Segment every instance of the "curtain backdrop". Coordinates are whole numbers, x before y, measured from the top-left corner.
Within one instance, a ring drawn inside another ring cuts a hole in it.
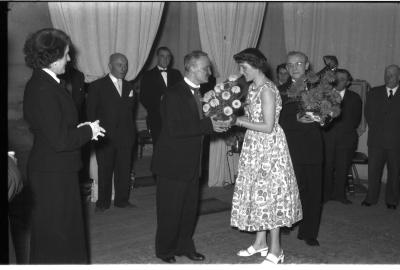
[[[213,64],[214,74],[218,82],[224,81],[230,74],[238,73],[237,65],[232,58],[234,54],[246,48],[256,46],[260,34],[266,3],[264,2],[241,3],[225,2],[216,3],[198,2],[197,7],[198,21],[202,50],[208,53]],[[238,155],[227,156],[228,147],[223,139],[217,135],[211,137],[210,142],[209,165],[209,186],[221,186],[226,182],[232,182],[232,178],[237,168]]]
[[[224,81],[231,73],[237,73],[238,69],[233,59],[234,54],[248,47],[255,47],[259,37],[266,5],[266,2],[237,3],[231,2],[219,2],[214,3],[198,2],[197,7],[198,20],[202,50],[209,54],[214,66],[214,74],[218,81]]]
[[[300,50],[307,54],[316,71],[323,67],[322,55],[334,54],[338,57],[340,67],[348,69],[355,78],[367,80],[373,86],[383,84],[384,67],[393,63],[399,64],[400,54],[400,3],[389,3],[307,3],[283,2],[285,35],[287,51]]]
[[[131,80],[135,78],[143,66],[148,56],[158,29],[162,14],[164,2],[76,2],[72,3],[64,2],[50,2],[49,5],[50,16],[54,27],[64,30],[71,38],[78,52],[77,59],[77,66],[86,76],[86,81],[89,82],[102,76],[109,72],[108,65],[109,56],[115,52],[119,52],[125,55],[128,59],[129,63],[129,67],[126,79]]]

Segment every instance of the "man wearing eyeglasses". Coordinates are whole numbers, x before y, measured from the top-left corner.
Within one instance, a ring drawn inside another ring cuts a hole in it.
[[[287,91],[295,81],[305,80],[305,76],[310,64],[307,57],[303,52],[288,52],[286,66],[292,79],[288,82],[278,87],[282,98],[282,109],[279,122],[285,133],[297,180],[303,211],[303,219],[299,224],[298,235],[298,239],[305,241],[307,245],[314,246],[320,246],[317,238],[319,229],[322,201],[322,172],[323,146],[321,130],[319,124],[315,122],[305,123],[297,121],[297,115],[300,105],[299,97],[288,96]]]

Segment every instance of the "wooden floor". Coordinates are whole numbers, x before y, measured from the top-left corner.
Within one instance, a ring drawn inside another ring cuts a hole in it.
[[[282,243],[288,263],[302,264],[306,263],[351,264],[400,264],[400,215],[399,210],[389,210],[382,204],[367,208],[360,205],[360,201],[364,198],[364,194],[358,194],[350,198],[355,202],[351,205],[344,205],[338,202],[328,202],[324,208],[319,237],[321,247],[310,247],[296,238],[297,228],[288,235],[282,235]],[[111,263],[116,264],[126,263],[135,264],[162,263],[154,255],[154,239],[156,226],[155,203],[155,187],[146,187],[135,189],[131,195],[131,201],[139,207],[135,209],[111,209],[101,214],[94,213],[92,208],[90,212],[92,259],[92,263],[97,264]],[[198,251],[204,253],[207,258],[203,263],[208,264],[252,264],[263,262],[261,257],[242,258],[235,255],[238,249],[247,247],[253,242],[254,234],[240,232],[230,227],[229,223],[230,217],[229,210],[217,213],[200,216],[194,237]],[[232,194],[232,189],[203,187],[203,198],[217,198],[223,201],[230,202]],[[193,263],[185,258],[178,258],[178,263]]]
[[[311,247],[296,238],[297,234],[297,227],[288,235],[282,235],[281,240],[285,255],[285,264],[375,264],[400,264],[400,209],[394,210],[388,210],[383,202],[384,190],[382,190],[380,204],[370,207],[362,207],[360,204],[366,194],[360,193],[348,197],[354,202],[350,205],[344,205],[338,202],[331,201],[324,205],[319,235],[320,247]],[[115,264],[124,265],[129,264],[136,269],[153,269],[148,265],[159,264],[163,262],[155,257],[154,244],[156,225],[155,198],[155,186],[136,187],[131,193],[130,200],[138,208],[128,209],[111,208],[103,213],[95,213],[92,202],[87,205],[90,236],[91,260],[92,264]],[[263,258],[259,256],[247,257],[239,257],[235,255],[239,249],[248,247],[254,239],[254,234],[241,232],[230,227],[230,209],[221,212],[200,215],[194,236],[197,250],[206,256],[206,260],[197,264],[217,265],[224,264],[236,265],[243,264],[257,264],[262,262]],[[233,190],[233,186],[210,188],[203,182],[201,196],[202,200],[209,198],[214,198],[227,203],[231,202]],[[184,257],[177,257],[177,264],[195,264]],[[19,248],[28,243],[25,236],[19,236]],[[27,263],[26,258],[22,258],[22,263]]]

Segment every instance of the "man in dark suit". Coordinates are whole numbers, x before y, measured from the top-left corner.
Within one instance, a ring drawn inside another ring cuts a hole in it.
[[[114,174],[114,185],[115,191],[114,206],[122,208],[131,208],[135,206],[129,202],[129,194],[130,174],[132,163],[132,158],[131,151],[135,141],[134,112],[133,107],[134,93],[132,85],[124,79],[128,69],[128,59],[122,54],[116,53],[111,55],[109,63],[110,73],[104,77],[92,82],[89,86],[89,91],[87,99],[87,112],[88,120],[95,119],[99,119],[101,124],[107,131],[106,137],[100,139],[95,146],[98,165],[98,199],[96,203],[96,211],[102,212],[109,208],[111,203],[113,172]]]
[[[201,171],[201,155],[203,136],[214,131],[221,132],[228,128],[230,122],[218,122],[210,118],[203,116],[199,92],[200,84],[207,82],[210,71],[210,61],[206,53],[199,51],[195,51],[185,56],[184,60],[185,72],[185,78],[173,86],[169,87],[161,102],[162,127],[159,139],[155,147],[153,159],[152,170],[157,177],[157,221],[156,244],[156,256],[166,262],[175,263],[175,256],[185,256],[192,260],[199,261],[204,260],[204,256],[196,251],[192,236],[194,232],[198,209],[199,189],[199,175]]]
[[[307,123],[300,122],[296,119],[299,107],[299,101],[298,97],[289,97],[287,91],[290,87],[292,83],[298,80],[305,80],[305,75],[306,71],[309,67],[308,57],[302,52],[289,52],[287,59],[287,68],[293,80],[279,87],[282,99],[282,110],[280,114],[279,122],[285,133],[296,176],[299,189],[303,212],[303,220],[299,223],[298,236],[299,240],[305,240],[308,245],[315,246],[320,245],[317,239],[319,228],[322,202],[321,198],[322,188],[322,171],[323,149],[322,135],[319,124],[315,122]]]
[[[384,165],[387,164],[387,178],[385,200],[388,209],[396,209],[399,202],[400,185],[400,91],[399,87],[400,73],[399,65],[391,65],[385,68],[385,85],[373,88],[367,93],[365,111],[365,115],[368,126],[368,153],[369,157],[368,172],[368,193],[361,205],[368,206],[377,203],[380,190],[380,186]]]
[[[349,171],[354,153],[357,148],[358,138],[357,129],[361,121],[362,109],[362,102],[360,96],[356,93],[348,90],[352,80],[351,74],[346,69],[336,69],[337,84],[335,88],[340,94],[342,98],[341,107],[341,112],[340,116],[334,119],[323,131],[323,136],[325,149],[324,172],[323,195],[323,201],[326,202],[330,200],[334,200],[339,201],[345,204],[349,204],[353,203],[346,197],[346,187],[348,171]]]
[[[152,138],[153,145],[155,145],[159,136],[161,129],[161,124],[160,105],[161,97],[165,94],[167,87],[172,86],[183,79],[179,70],[173,69],[169,67],[172,57],[170,50],[166,47],[161,47],[157,49],[157,66],[150,70],[145,72],[141,81],[140,100],[147,112],[147,122]]]

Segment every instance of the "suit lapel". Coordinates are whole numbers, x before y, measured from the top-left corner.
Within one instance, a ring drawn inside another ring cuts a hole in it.
[[[197,115],[195,116],[200,117],[196,101],[194,96],[191,91],[190,86],[185,82],[183,82],[184,87],[183,88],[184,95],[185,99],[187,99],[192,110],[193,114],[193,115]]]
[[[110,89],[110,93],[111,91],[113,96],[114,94],[114,96],[119,98],[122,96],[120,96],[116,87],[110,77],[109,74],[106,76],[106,80],[108,83],[109,84],[108,87],[105,88]],[[123,85],[124,87],[124,82]]]
[[[167,87],[163,78],[160,71],[159,70],[157,66],[153,69],[154,75],[154,79],[155,77],[158,82],[158,85],[161,87],[163,92],[165,92],[165,90]],[[169,76],[167,71],[167,81],[169,81]]]

